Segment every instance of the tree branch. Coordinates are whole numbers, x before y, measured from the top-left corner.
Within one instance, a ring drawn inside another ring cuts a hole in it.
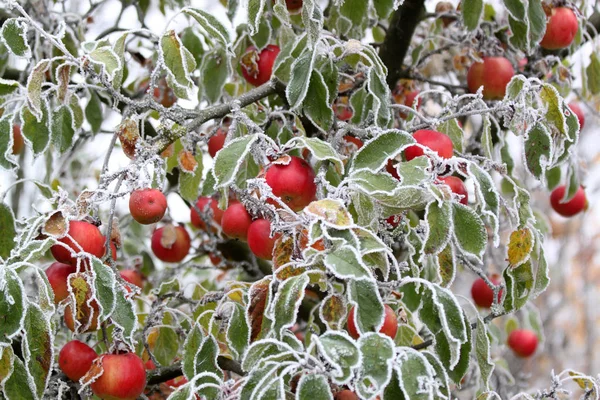
[[[148,371],[147,376],[147,384],[149,385],[158,384],[183,375],[180,361],[175,364]],[[236,361],[222,356],[218,356],[217,361],[218,365],[221,369],[236,373],[238,375],[243,376],[246,374],[243,370],[240,364]]]
[[[204,123],[210,120],[224,117],[238,107],[243,108],[264,98],[277,93],[285,98],[285,84],[276,78],[272,78],[271,80],[264,84],[247,92],[227,103],[215,105],[199,111],[193,120],[186,124],[186,131],[188,132],[192,131],[200,126]],[[179,132],[167,137],[163,135],[157,143],[158,153],[162,152],[172,143],[182,136],[185,132]]]
[[[425,0],[405,0],[401,7],[396,10],[393,16],[388,30],[379,54],[383,62],[388,69],[387,83],[392,90],[401,76],[404,59],[407,53],[416,27],[421,20],[425,10],[424,4]]]

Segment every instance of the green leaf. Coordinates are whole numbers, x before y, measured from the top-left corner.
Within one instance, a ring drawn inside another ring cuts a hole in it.
[[[163,60],[167,73],[167,78],[169,85],[174,91],[178,98],[191,99],[191,93],[194,83],[190,76],[191,72],[197,67],[192,56],[189,52],[183,45],[179,37],[174,30],[170,30],[163,35],[160,42],[160,51],[159,53]]]
[[[550,282],[549,271],[548,264],[545,255],[544,249],[542,245],[543,239],[536,231],[535,241],[536,243],[534,251],[531,256],[531,259],[537,264],[537,268],[535,277],[535,281],[534,290],[532,294],[532,298],[536,298],[540,294],[546,290]]]
[[[12,209],[4,203],[0,203],[0,232],[3,232],[0,236],[0,259],[7,259],[12,251],[15,247],[15,242],[16,232],[14,216]]]
[[[228,30],[223,26],[219,20],[212,15],[200,9],[187,7],[182,10],[182,12],[194,18],[209,37],[221,43],[222,47],[228,48],[230,39]]]
[[[113,80],[117,71],[123,68],[123,66],[120,58],[110,46],[103,46],[95,49],[90,53],[88,55],[88,59],[93,63],[98,65],[102,68],[102,72],[106,74],[109,80]]]
[[[14,144],[13,132],[12,115],[6,115],[5,117],[0,119],[0,167],[1,167],[7,170],[14,170],[18,165],[16,157],[12,154],[13,142]],[[0,242],[2,241],[0,238]]]
[[[290,328],[294,325],[300,305],[304,296],[304,291],[309,282],[309,278],[307,274],[303,274],[286,279],[283,283],[279,285],[273,304],[273,328],[277,336],[281,336],[284,328]]]
[[[91,263],[94,274],[94,285],[95,295],[102,309],[100,316],[100,323],[111,315],[115,306],[116,279],[112,268],[105,264],[99,259],[92,256]]]
[[[230,63],[226,53],[224,50],[219,49],[215,51],[208,53],[204,56],[201,68],[202,88],[204,94],[210,103],[216,103],[221,97],[223,93],[223,88],[231,71]]]
[[[424,248],[425,254],[437,254],[442,251],[449,241],[451,237],[451,231],[452,207],[450,202],[442,202],[440,205],[436,200],[428,205],[425,216],[428,228],[427,237]]]
[[[595,95],[600,93],[600,59],[597,53],[593,52],[590,57],[590,64],[587,66],[586,71],[587,80],[588,88],[591,93]]]
[[[310,79],[310,82],[305,101],[303,104],[303,109],[306,116],[318,127],[324,132],[328,132],[332,125],[334,120],[334,115],[333,110],[328,102],[329,92],[323,77],[319,71],[314,71]]]
[[[196,375],[206,372],[217,375],[221,380],[223,377],[223,371],[218,367],[217,360],[219,352],[219,348],[215,339],[211,334],[210,336],[205,337],[195,356],[195,375]],[[199,393],[204,395],[208,398],[218,398],[218,388],[210,387],[199,391]],[[215,379],[210,377],[206,377],[196,381],[196,386],[206,382],[215,382]]]
[[[512,45],[524,51],[529,54],[534,50],[542,38],[545,31],[547,18],[540,1],[527,1],[525,5],[522,0],[505,0],[504,2],[509,14],[509,25],[512,35],[509,40]]]
[[[325,267],[338,278],[343,279],[367,279],[372,277],[371,273],[367,267],[362,263],[361,258],[357,251],[352,246],[345,245],[328,254],[324,260]]]
[[[538,179],[542,179],[546,170],[550,164],[553,151],[553,144],[550,134],[543,124],[538,123],[529,131],[524,141],[526,166],[530,173]]]
[[[402,348],[398,356],[399,360],[396,370],[400,387],[406,399],[417,400],[425,400],[434,398],[435,392],[433,386],[424,387],[420,382],[427,381],[434,381],[435,378],[433,369],[424,355],[414,349],[408,348]]]
[[[180,36],[182,43],[188,51],[192,54],[197,65],[201,65],[204,53],[204,48],[201,40],[192,27],[187,27],[181,32]]]
[[[405,279],[400,289],[404,296],[402,301],[411,312],[417,312],[420,319],[434,336],[436,348],[442,362],[455,382],[459,382],[468,367],[468,360],[471,349],[470,337],[471,333],[470,324],[455,296],[452,292],[428,281],[419,278]]]
[[[347,286],[348,290],[349,300],[355,304],[355,318],[357,329],[359,333],[365,333],[371,331],[377,331],[382,325],[384,321],[384,307],[376,285],[372,280],[361,280],[359,281],[350,281]]]
[[[124,55],[126,43],[125,42],[129,32],[125,31],[116,41],[113,46],[113,50],[119,60],[120,65],[114,72],[114,77],[112,81],[112,85],[115,90],[119,90],[123,82],[124,76],[126,69]]]
[[[97,133],[100,131],[103,120],[103,111],[102,104],[98,96],[94,91],[90,91],[90,98],[87,105],[85,109],[85,114],[86,118],[90,125],[93,133]]]
[[[300,379],[298,385],[296,397],[297,400],[333,400],[333,396],[326,377],[320,374],[304,374]]]
[[[194,158],[197,164],[195,169],[193,172],[189,172],[182,168],[180,168],[179,183],[179,192],[182,198],[192,203],[196,201],[198,197],[198,193],[203,173],[203,156],[202,152],[198,151]]]
[[[387,336],[375,333],[369,333],[360,337],[358,344],[362,357],[362,361],[359,371],[359,377],[356,386],[358,394],[366,398],[371,398],[383,389],[388,383],[390,379],[392,366],[394,360],[395,352],[394,342]]]
[[[473,209],[458,203],[452,202],[453,212],[453,230],[454,236],[460,248],[464,251],[472,254],[478,257],[482,257],[487,241],[487,232],[483,223],[479,215]]]
[[[248,156],[253,145],[258,139],[258,135],[248,135],[233,140],[226,144],[224,148],[219,151],[216,156],[214,162],[213,173],[215,178],[216,188],[225,187],[233,183],[236,176],[245,158]]]
[[[425,188],[416,186],[401,186],[397,179],[388,174],[375,173],[365,170],[353,173],[349,180],[352,182],[352,189],[360,191],[371,197],[371,200],[375,200],[381,206],[385,208],[384,213],[386,217],[397,214],[408,209],[422,210],[431,200],[431,195]]]
[[[27,86],[28,105],[38,120],[42,117],[41,113],[42,101],[41,94],[42,90],[42,86],[46,81],[46,72],[50,64],[49,60],[45,59],[38,62],[28,77]]]
[[[177,334],[173,328],[163,326],[158,329],[158,333],[154,347],[153,353],[157,360],[162,365],[171,365],[178,353],[179,349],[179,339]]]
[[[43,100],[41,110],[41,118],[39,121],[37,118],[27,106],[23,107],[21,111],[21,119],[22,123],[21,127],[22,133],[27,140],[31,143],[33,152],[36,157],[44,152],[47,148],[50,141],[50,125],[49,114],[50,116],[49,106],[47,102]]]
[[[507,267],[503,273],[504,280],[506,283],[506,295],[503,304],[504,307],[507,312],[515,311],[524,306],[532,293],[532,291],[534,284],[534,277],[531,262],[528,261],[515,268]]]
[[[158,296],[163,296],[171,292],[179,292],[180,290],[180,283],[177,277],[165,282],[161,282],[159,288],[157,288],[153,289],[153,293],[157,295]]]
[[[266,0],[248,0],[248,13],[247,17],[249,22],[250,30],[250,34],[253,35],[258,31],[266,5]]]
[[[232,303],[233,311],[230,318],[227,330],[227,342],[232,353],[236,358],[241,359],[248,345],[250,336],[248,323],[245,317],[245,310],[239,303]]]
[[[0,77],[0,97],[2,97],[10,94],[15,92],[16,91],[20,88],[20,85],[18,81],[12,80],[7,80]]]
[[[5,20],[0,31],[0,36],[1,34],[4,43],[11,53],[19,57],[24,57],[28,58],[31,57],[31,50],[27,41],[27,31],[28,25],[24,19],[10,18]]]
[[[183,353],[182,370],[187,379],[190,380],[196,375],[196,367],[195,365],[196,355],[201,346],[204,336],[200,327],[196,322],[187,334],[183,347]]]
[[[362,26],[365,21],[368,17],[368,10],[369,2],[362,0],[345,0],[340,9],[341,15],[349,19],[352,25],[358,26]]]
[[[66,106],[62,106],[53,111],[51,124],[52,138],[52,142],[59,152],[63,153],[71,147],[73,141],[73,137],[75,133],[73,125],[73,117],[71,109]]]
[[[352,375],[352,369],[358,365],[360,361],[360,353],[356,345],[348,336],[335,331],[329,331],[317,338],[317,345],[320,353],[334,369],[332,375],[334,383],[342,384],[346,383]]]
[[[374,172],[380,170],[387,163],[389,159],[395,157],[406,147],[411,144],[416,143],[414,139],[408,132],[393,129],[395,130],[390,130],[384,131],[363,145],[356,155],[351,169],[355,171],[363,169],[367,169]]]
[[[491,345],[487,327],[482,318],[478,316],[478,322],[474,344],[474,350],[477,360],[485,390],[489,390],[489,381],[493,373],[495,365],[492,361],[490,351]]]
[[[379,19],[383,20],[387,19],[393,10],[395,9],[394,4],[394,0],[375,0],[373,1],[375,9],[375,10]]]
[[[117,295],[116,298],[115,307],[111,316],[111,322],[120,328],[122,339],[126,341],[129,345],[133,347],[135,342],[134,339],[134,335],[138,320],[135,311],[135,306],[130,299],[128,299],[123,295]]]
[[[306,137],[303,136],[296,139],[302,146],[307,148],[311,153],[314,158],[320,161],[326,160],[331,162],[335,165],[338,172],[343,173],[344,167],[342,160],[339,158],[337,153],[329,143],[323,140],[318,138]]]
[[[466,28],[471,31],[477,28],[481,19],[483,12],[483,0],[464,0],[461,7],[461,11],[463,22]]]
[[[286,89],[286,97],[292,109],[296,109],[301,106],[307,94],[317,52],[316,46],[314,47],[307,47],[299,57],[292,63],[291,77]]]
[[[272,339],[263,339],[252,344],[246,352],[242,361],[242,369],[245,371],[251,371],[255,370],[264,364],[266,360],[271,359],[275,356],[277,357],[282,354],[287,353],[294,350],[290,346],[283,342]]]
[[[4,276],[5,284],[0,287],[0,316],[2,316],[2,324],[0,324],[0,343],[5,343],[10,345],[11,341],[11,337],[19,332],[23,325],[27,303],[22,282],[14,271],[7,268]]]
[[[549,84],[544,84],[540,92],[540,97],[547,111],[544,120],[552,133],[559,133],[564,135],[568,134],[567,130],[566,119],[564,112],[564,102],[555,87]]]
[[[462,153],[463,149],[464,133],[461,127],[460,127],[457,119],[453,119],[446,121],[437,126],[437,131],[445,134],[450,137],[453,144],[453,148],[457,151]],[[477,1],[482,1],[480,0],[474,0]]]
[[[2,394],[5,396],[6,400],[35,400],[39,398],[34,392],[30,382],[32,378],[29,374],[20,358],[16,357],[13,357],[13,365],[11,374],[4,383],[2,388],[3,390]]]
[[[52,369],[54,353],[53,348],[53,337],[51,328],[48,320],[37,304],[30,303],[27,308],[24,323],[24,339],[22,343],[23,353],[26,362],[25,366],[32,377],[36,390],[37,397],[41,398],[49,381],[50,373]]]

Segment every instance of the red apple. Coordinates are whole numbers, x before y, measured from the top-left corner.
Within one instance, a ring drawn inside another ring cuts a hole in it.
[[[546,26],[546,32],[540,44],[541,47],[548,50],[556,50],[568,47],[573,41],[577,33],[579,27],[577,18],[575,14],[570,8],[562,7],[557,7],[552,9],[551,14]]]
[[[196,207],[202,212],[212,210],[212,220],[220,226],[224,211],[218,208],[218,202],[215,198],[209,197],[200,197],[196,203]],[[190,212],[190,216],[192,225],[196,227],[201,229],[206,230],[206,226],[204,222],[200,216],[199,216],[194,207],[192,207]]]
[[[208,143],[208,151],[210,155],[214,158],[219,150],[223,148],[227,135],[227,131],[223,129],[219,128],[214,135],[209,138]]]
[[[379,333],[385,334],[386,335],[393,339],[395,338],[398,327],[398,322],[397,317],[393,310],[389,305],[385,305],[384,310],[385,314],[383,326],[379,329]],[[358,339],[360,336],[355,321],[355,314],[356,310],[354,306],[350,309],[350,312],[347,325],[349,334],[355,339]]]
[[[71,265],[58,262],[53,262],[45,272],[54,293],[54,302],[57,304],[69,296],[67,280],[69,275],[76,272],[76,267]]]
[[[68,237],[61,238],[59,242],[66,244],[75,253],[85,252],[100,258],[105,254],[105,243],[104,238],[97,226],[85,221],[69,221],[69,227],[68,234],[73,240]],[[55,259],[60,262],[69,264],[76,266],[77,262],[77,258],[71,256],[70,250],[58,244],[51,247],[51,252]]]
[[[347,121],[351,119],[353,115],[353,112],[350,106],[346,104],[342,103],[337,103],[339,104],[334,105],[334,109],[337,120],[338,119],[341,121]]]
[[[165,262],[173,263],[177,263],[183,260],[188,255],[191,245],[191,240],[189,235],[185,229],[181,226],[168,225],[158,229],[153,233],[151,241],[151,247],[156,257]]]
[[[361,149],[364,144],[362,140],[353,136],[347,135],[346,136],[345,134],[344,139],[348,144],[353,144],[356,146],[357,150]]]
[[[127,269],[129,270],[124,270],[120,271],[120,276],[126,281],[140,288],[141,290],[143,287],[143,277],[141,273],[139,271],[131,269]]]
[[[407,93],[406,92],[404,96],[404,100],[403,104],[408,107],[413,108],[414,104],[415,100],[419,94],[420,92],[417,90],[413,91],[411,91]],[[401,110],[400,114],[401,118],[405,119],[409,117],[410,112],[402,112]],[[416,110],[420,109],[420,108],[422,104],[422,100],[420,97],[417,102],[416,107],[414,107]]]
[[[129,201],[129,209],[132,216],[138,223],[146,225],[156,223],[162,219],[167,209],[167,200],[163,193],[159,190],[150,188],[146,189],[136,190],[131,193]]]
[[[77,381],[87,373],[93,362],[98,356],[95,350],[83,342],[77,340],[73,340],[64,345],[59,354],[58,364],[61,369],[70,380]]]
[[[431,130],[418,130],[412,135],[416,142],[428,148],[437,153],[439,157],[447,159],[451,158],[453,155],[453,144],[450,138],[446,134]],[[417,157],[424,155],[424,152],[422,148],[418,146],[409,146],[404,152],[406,160],[409,161]]]
[[[585,117],[583,112],[581,108],[577,102],[570,102],[568,105],[569,109],[575,114],[579,122],[580,128],[581,129],[583,129],[585,121]]]
[[[23,150],[24,146],[24,139],[22,135],[20,126],[18,125],[13,125],[13,142],[12,155],[16,155],[20,154]]]
[[[231,203],[223,214],[221,223],[223,232],[229,237],[244,240],[246,240],[249,226],[252,222],[252,218],[242,203],[238,202]]]
[[[492,306],[494,297],[493,291],[485,282],[482,278],[478,278],[473,284],[471,290],[471,294],[474,301],[477,306],[484,308],[489,308]],[[500,280],[500,276],[496,274],[489,277],[491,282],[495,285],[499,285],[501,281]],[[500,290],[498,294],[498,301],[500,301],[502,294],[503,290]]]
[[[587,209],[587,199],[583,187],[580,187],[572,199],[565,203],[560,202],[564,196],[567,187],[563,185],[556,188],[551,194],[550,202],[552,207],[556,212],[565,217],[571,217]]]
[[[537,347],[538,341],[537,335],[533,331],[525,329],[516,329],[511,332],[509,336],[507,341],[508,345],[515,353],[517,355],[524,358],[529,357],[535,353]]]
[[[254,46],[249,47],[240,62],[242,74],[246,81],[255,86],[259,86],[267,82],[271,77],[276,58],[280,51],[280,48],[276,45],[269,45],[259,53]]]
[[[334,400],[359,400],[359,398],[357,394],[350,390],[346,389],[339,392],[335,395]]]
[[[272,259],[273,251],[275,244],[275,242],[280,235],[276,234],[272,237],[270,236],[271,230],[271,225],[269,220],[260,218],[252,222],[248,230],[248,236],[247,238],[250,249],[256,257],[268,260]]]
[[[503,99],[505,94],[507,85],[515,74],[514,68],[508,59],[504,57],[483,57],[483,62],[479,62],[472,64],[468,71],[467,78],[467,85],[471,93],[476,93],[479,88],[483,85],[483,98],[487,100],[498,100]]]
[[[303,0],[285,0],[286,6],[289,12],[290,11],[295,11],[299,10],[302,6],[303,4]],[[277,3],[276,2],[276,0],[272,0],[273,4]]]
[[[133,353],[127,353],[123,354],[105,354],[101,356],[94,361],[94,368],[98,368],[102,372],[100,376],[92,382],[90,386],[94,394],[102,399],[113,400],[135,400],[142,394],[146,385],[146,373],[143,362],[138,356]]]
[[[295,211],[301,210],[315,199],[316,194],[315,173],[309,164],[304,160],[295,156],[291,156],[288,164],[273,163],[268,168],[265,177],[267,183],[271,188],[275,196],[280,197],[285,204]]]
[[[468,205],[468,193],[466,188],[463,182],[460,178],[453,176],[449,176],[447,177],[440,177],[439,179],[441,183],[446,185],[450,187],[451,191],[456,194],[463,196],[460,200],[460,204]]]

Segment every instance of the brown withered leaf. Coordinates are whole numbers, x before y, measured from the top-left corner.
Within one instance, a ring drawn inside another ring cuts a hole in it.
[[[174,153],[174,144],[172,143],[161,153],[161,157],[166,158],[167,158],[171,157]]]
[[[103,356],[100,356],[93,361],[92,365],[88,371],[79,381],[84,385],[91,383],[103,374]]]
[[[325,199],[311,202],[304,210],[305,214],[312,215],[328,224],[341,229],[348,228],[353,225],[352,217],[348,211],[340,201],[332,199]]]
[[[175,243],[177,238],[175,225],[171,224],[166,224],[168,225],[165,225],[162,231],[162,235],[160,239],[160,242],[163,247],[168,248],[170,249],[174,243]]]
[[[507,260],[513,268],[519,266],[528,259],[532,250],[534,241],[533,234],[530,229],[524,228],[511,233],[508,248],[508,258]]]
[[[112,224],[111,235],[110,239],[116,246],[120,248],[122,243],[121,238],[121,236],[117,218],[113,218]]]
[[[91,198],[93,197],[94,193],[93,191],[89,190],[84,190],[78,197],[76,201],[76,206],[78,215],[85,215],[89,214],[89,212],[91,204]]]
[[[131,119],[125,119],[117,128],[118,135],[124,152],[129,158],[133,159],[135,156],[135,149],[137,141],[140,139],[139,128],[137,122]]]
[[[190,173],[194,173],[198,165],[198,163],[194,156],[191,152],[186,150],[181,150],[178,155],[178,162],[180,167],[183,172]]]
[[[288,236],[281,236],[276,240],[273,252],[273,270],[276,270],[280,267],[290,262],[292,258],[294,250],[294,241],[292,237]]]
[[[258,68],[258,52],[254,49],[249,49],[241,58],[240,63],[241,67],[251,76],[256,77],[259,71]]]
[[[346,316],[347,311],[346,304],[344,299],[341,295],[333,294],[325,298],[321,306],[321,315],[328,327],[333,330],[339,330],[341,327]]]
[[[250,342],[253,342],[260,338],[263,324],[265,309],[269,299],[270,290],[269,289],[271,278],[268,277],[254,283],[250,289],[249,294],[249,306],[247,311],[251,329]]]
[[[58,239],[63,237],[67,234],[69,227],[68,222],[61,211],[56,211],[49,217],[42,228],[42,233],[53,237]]]

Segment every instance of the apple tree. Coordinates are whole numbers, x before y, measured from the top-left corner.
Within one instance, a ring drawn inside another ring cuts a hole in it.
[[[464,0],[458,4],[420,0],[266,0],[204,2],[185,0],[3,0],[0,6],[0,162],[6,182],[0,196],[0,399],[56,398],[147,399],[538,399],[565,396],[599,399],[599,381],[592,371],[547,371],[546,388],[516,383],[513,361],[544,353],[544,327],[533,301],[551,285],[544,243],[548,223],[531,193],[537,190],[563,216],[580,219],[588,204],[576,151],[585,110],[600,94],[600,58],[595,50],[600,19],[591,2],[556,0]]]

